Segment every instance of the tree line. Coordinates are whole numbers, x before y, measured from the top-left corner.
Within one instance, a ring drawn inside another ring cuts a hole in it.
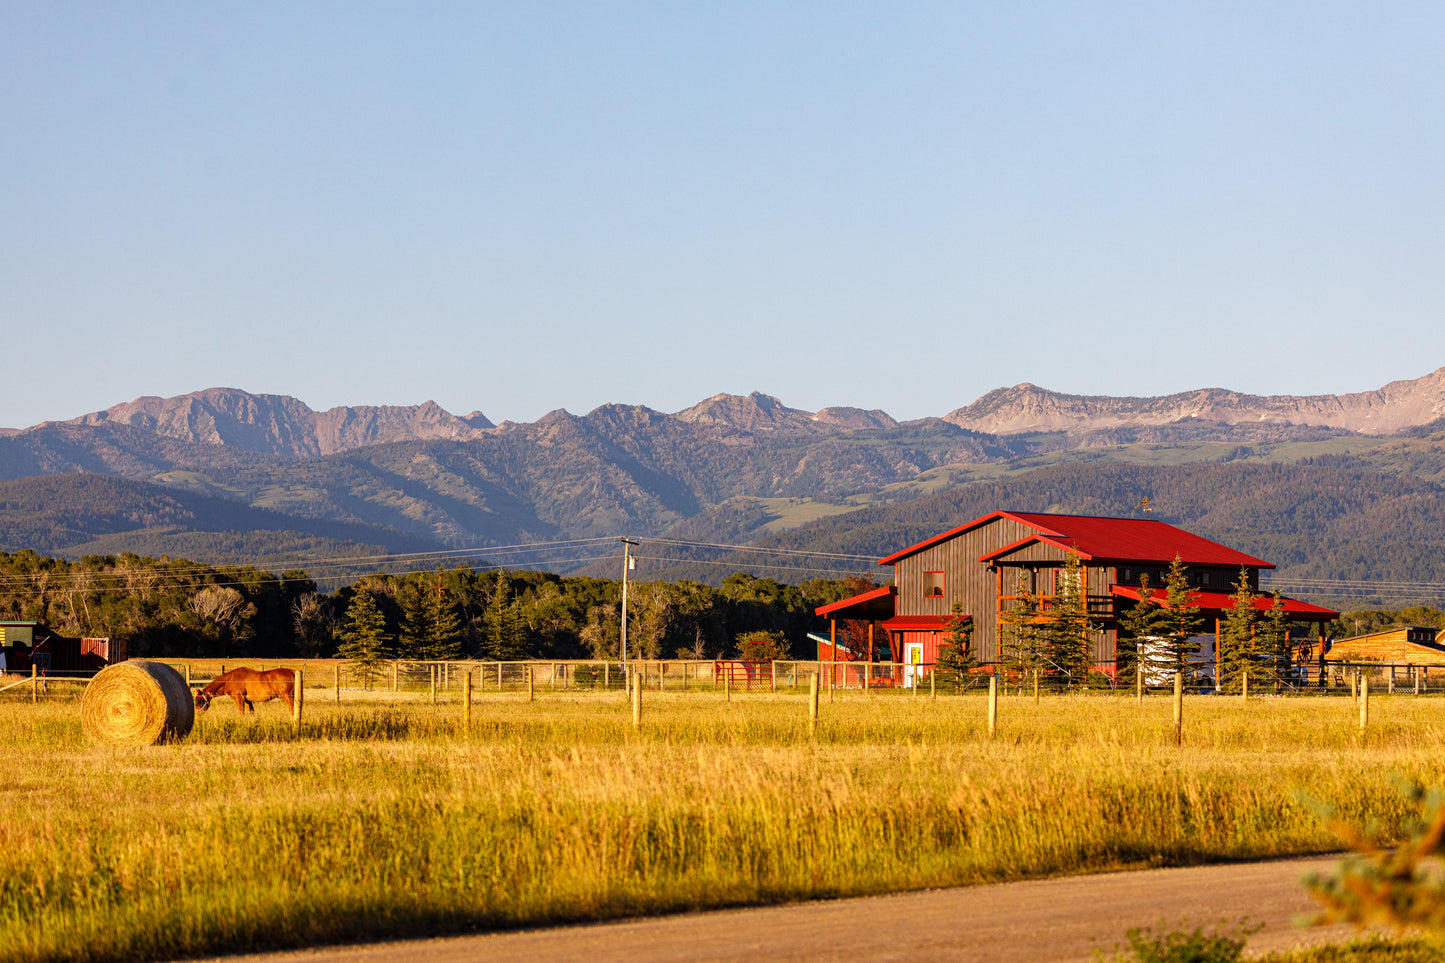
[[[619,658],[623,585],[620,580],[564,576],[542,571],[476,570],[469,566],[392,575],[373,573],[327,593],[304,571],[293,570],[277,575],[249,566],[221,566],[127,554],[85,557],[75,561],[24,551],[0,554],[0,620],[40,622],[63,637],[102,636],[124,639],[133,657],[345,657],[360,637],[390,657],[432,659]],[[795,585],[738,572],[714,586],[691,581],[631,582],[628,587],[628,655],[646,658],[712,658],[749,651],[787,652],[789,646],[805,657],[805,634],[820,629],[814,609],[851,593],[849,582],[819,578]]]

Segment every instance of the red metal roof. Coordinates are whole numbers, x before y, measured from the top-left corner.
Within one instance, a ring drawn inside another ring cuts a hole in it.
[[[903,631],[944,631],[951,616],[935,615],[900,615],[889,619],[881,623],[881,627],[886,630]]]
[[[1285,612],[1296,619],[1303,621],[1327,621],[1339,617],[1339,612],[1298,600],[1282,597]],[[1197,591],[1190,591],[1190,603],[1199,606],[1202,610],[1227,611],[1234,609],[1233,593]],[[1138,601],[1141,593],[1138,588],[1115,585],[1111,588],[1114,595]],[[1274,605],[1273,596],[1265,595],[1255,599],[1255,609],[1261,613],[1269,611]],[[1163,591],[1152,592],[1153,601],[1163,604]]]
[[[1088,559],[1122,562],[1169,563],[1178,555],[1186,564],[1235,567],[1274,568],[1272,564],[1157,520],[997,511],[878,560],[880,565],[894,564],[903,558],[999,518],[1008,518],[1034,529],[1040,538],[1078,552]],[[1016,548],[1024,542],[1017,542],[1009,548]]]
[[[816,616],[844,618],[876,619],[890,617],[894,611],[893,597],[897,591],[896,587],[889,585],[875,589],[819,607],[815,611]]]

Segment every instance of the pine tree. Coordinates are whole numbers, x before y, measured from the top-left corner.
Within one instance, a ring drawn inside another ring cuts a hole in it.
[[[1256,605],[1257,596],[1250,587],[1248,570],[1242,568],[1232,596],[1232,606],[1221,626],[1218,640],[1219,662],[1217,669],[1217,686],[1223,692],[1241,692],[1243,675],[1249,671],[1258,682],[1257,655],[1258,641],[1255,630],[1258,615]]]
[[[954,602],[938,651],[935,668],[938,675],[937,681],[952,689],[962,688],[969,683],[971,675],[978,670],[979,663],[972,649],[973,622],[971,617],[963,612],[962,603]]]
[[[1192,602],[1193,592],[1188,582],[1187,570],[1181,558],[1177,554],[1167,573],[1163,605],[1158,624],[1160,631],[1160,659],[1149,659],[1149,669],[1162,668],[1170,674],[1184,669],[1188,655],[1196,650],[1192,640],[1203,628],[1199,606]]]
[[[1091,664],[1090,651],[1090,634],[1099,628],[1089,620],[1084,590],[1082,561],[1077,553],[1070,552],[1064,564],[1056,574],[1055,596],[1042,632],[1046,671],[1051,680],[1061,684],[1078,685],[1085,682]]]
[[[422,607],[422,620],[423,624],[422,643],[423,658],[433,661],[450,661],[459,658],[461,650],[461,624],[456,611],[455,600],[438,573],[425,595]]]
[[[1043,664],[1043,647],[1041,633],[1041,599],[1027,588],[1027,575],[1021,573],[1012,606],[1000,615],[1000,669],[1019,678],[1030,675]]]
[[[426,636],[425,596],[423,590],[415,586],[404,586],[405,595],[402,604],[402,617],[398,642],[398,654],[400,658],[408,660],[425,660]]]
[[[358,589],[346,614],[346,626],[342,634],[342,643],[337,653],[354,666],[357,674],[369,688],[379,673],[380,665],[390,657],[390,640],[386,631],[386,621],[371,593],[364,589]]]
[[[1140,575],[1139,602],[1122,613],[1119,618],[1119,626],[1116,668],[1117,675],[1123,678],[1133,678],[1141,659],[1146,659],[1160,632],[1158,621],[1161,612],[1155,589],[1150,586],[1148,575],[1144,573]]]
[[[1272,682],[1277,687],[1290,682],[1292,657],[1290,640],[1289,623],[1281,593],[1277,589],[1273,594],[1273,604],[1260,621],[1259,645]]]
[[[511,599],[509,586],[504,572],[499,569],[495,586],[483,616],[486,635],[483,647],[485,658],[497,661],[517,661],[525,658],[525,629],[517,602]]]

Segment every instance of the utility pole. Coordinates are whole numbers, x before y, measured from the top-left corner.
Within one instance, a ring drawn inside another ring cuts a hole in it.
[[[622,580],[621,618],[620,638],[621,662],[624,672],[626,671],[628,640],[628,583],[629,573],[634,565],[634,561],[630,555],[630,548],[639,544],[623,536],[620,540],[624,546],[624,558]]]

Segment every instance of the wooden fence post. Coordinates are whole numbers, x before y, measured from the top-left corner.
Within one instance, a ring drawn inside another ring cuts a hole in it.
[[[1174,696],[1173,700],[1174,732],[1176,746],[1182,745],[1183,694],[1183,671],[1176,671],[1174,679]]]
[[[642,679],[637,679],[632,686],[632,719],[634,730],[640,730],[642,714],[642,694],[643,688]]]
[[[725,668],[724,678],[724,682],[726,702],[731,703],[731,688],[732,672],[730,666]]]
[[[1136,662],[1136,701],[1142,703],[1144,687],[1144,664],[1142,658]]]
[[[776,692],[777,686],[777,674],[776,661],[770,661],[771,681],[771,691]]]
[[[294,673],[293,714],[293,724],[298,728],[301,724],[303,715],[304,693],[303,670],[297,668]]]
[[[462,682],[464,713],[464,725],[465,729],[469,730],[471,725],[472,717],[472,675],[469,667],[464,674]]]
[[[936,701],[936,666],[931,666],[929,671],[930,693],[930,701]]]
[[[535,683],[533,669],[533,665],[529,663],[526,666],[526,677],[528,698],[528,702],[533,702],[535,698]]]
[[[989,738],[992,739],[996,736],[997,720],[998,686],[998,676],[994,674],[989,676],[989,686],[987,710],[987,729]]]
[[[810,678],[809,705],[809,737],[815,737],[819,710],[819,676],[815,673]]]
[[[392,693],[397,692],[399,687],[399,661],[393,661],[392,668]],[[370,688],[370,681],[372,677],[368,671],[367,678],[367,687]]]
[[[610,662],[604,662],[604,691],[610,689]]]
[[[1033,692],[1036,705],[1040,700],[1040,674],[1039,670],[1036,666],[1033,671]]]
[[[1363,735],[1369,726],[1369,679],[1368,675],[1361,674],[1360,678],[1359,701],[1359,731]]]
[[[38,666],[32,663],[31,682],[32,704],[38,702]]]
[[[864,686],[864,695],[871,695],[871,687],[872,675],[871,668],[872,664],[870,660],[869,662],[865,663]]]
[[[1359,699],[1360,670],[1356,669],[1350,676],[1352,704],[1353,707],[1358,707]]]
[[[1242,701],[1247,703],[1249,695],[1249,678],[1247,669],[1242,671]]]
[[[340,693],[341,689],[341,665],[338,661],[334,667],[334,701],[339,706],[341,699]]]
[[[1421,692],[1420,675],[1419,667],[1411,667],[1414,686],[1414,694],[1418,696]]]
[[[430,666],[431,700],[433,705],[437,704],[439,666],[435,664]]]

